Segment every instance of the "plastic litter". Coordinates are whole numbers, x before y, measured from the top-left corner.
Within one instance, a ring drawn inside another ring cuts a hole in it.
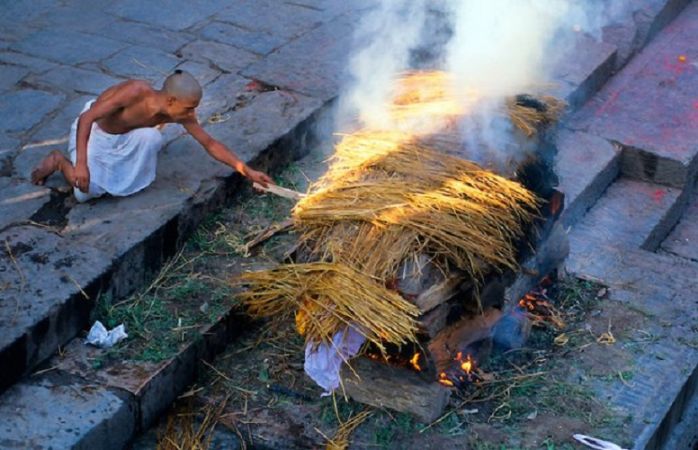
[[[344,330],[339,332],[334,335],[332,345],[323,343],[314,348],[311,343],[306,344],[304,369],[313,381],[326,391],[322,396],[326,396],[339,387],[340,383],[340,372],[341,364],[356,355],[365,341],[365,337],[349,326]]]
[[[91,328],[84,343],[93,345],[100,348],[111,348],[120,341],[128,337],[123,324],[121,324],[111,330],[107,330],[100,321],[96,321]]]
[[[600,450],[626,450],[614,443],[596,438],[588,436],[581,434],[574,434],[573,438],[579,442],[593,449]]]

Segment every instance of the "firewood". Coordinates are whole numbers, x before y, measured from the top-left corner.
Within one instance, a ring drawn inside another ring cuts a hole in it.
[[[289,229],[293,226],[293,221],[289,218],[279,223],[275,223],[271,225],[255,235],[252,239],[245,244],[245,249],[247,253],[249,250],[271,238],[278,233],[285,231]]]
[[[438,383],[408,369],[393,367],[378,361],[374,361],[364,357],[359,357],[350,361],[351,367],[344,366],[341,371],[341,375],[344,389],[347,395],[356,401],[381,408],[386,407],[397,411],[410,413],[416,416],[420,421],[428,423],[438,418],[443,412],[448,403],[451,391]]]
[[[473,316],[465,317],[444,329],[428,343],[428,348],[437,370],[440,372],[448,368],[458,352],[463,352],[468,346],[491,336],[493,328],[500,319],[503,313],[499,309],[492,308],[485,310],[483,314],[478,314]]]

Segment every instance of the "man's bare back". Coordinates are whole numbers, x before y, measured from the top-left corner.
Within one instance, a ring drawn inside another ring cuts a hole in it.
[[[88,143],[93,124],[97,125],[101,131],[113,135],[123,135],[142,128],[150,128],[169,123],[180,123],[204,148],[215,159],[231,167],[252,181],[265,186],[272,181],[266,174],[251,169],[223,144],[211,137],[199,124],[195,112],[202,95],[201,88],[192,76],[184,72],[179,71],[167,78],[162,90],[157,90],[145,81],[137,80],[129,80],[113,86],[102,93],[91,106],[79,116],[75,138],[75,154],[72,162],[57,151],[53,152],[39,164],[32,174],[32,181],[37,184],[41,184],[55,171],[60,170],[68,182],[86,195],[90,186],[90,169],[88,165]]]

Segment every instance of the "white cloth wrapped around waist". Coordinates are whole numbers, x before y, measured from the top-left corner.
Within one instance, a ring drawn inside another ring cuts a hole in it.
[[[153,182],[156,176],[157,156],[163,141],[160,131],[155,128],[138,128],[123,134],[111,134],[103,131],[96,122],[92,125],[87,147],[87,165],[90,172],[90,187],[87,195],[76,189],[75,194],[77,199],[94,197],[107,193],[116,196],[127,196],[142,190]],[[76,160],[76,139],[78,118],[72,123],[69,145],[70,158],[75,166]],[[83,108],[83,112],[90,108],[94,100],[90,100]]]

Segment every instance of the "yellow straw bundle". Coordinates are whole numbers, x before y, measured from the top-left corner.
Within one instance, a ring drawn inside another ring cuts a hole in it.
[[[348,326],[353,326],[369,340],[382,347],[382,342],[402,344],[415,340],[418,327],[416,319],[420,312],[418,308],[393,291],[388,290],[372,278],[342,264],[317,262],[306,264],[288,264],[269,270],[244,274],[240,281],[249,288],[241,294],[241,299],[247,306],[249,313],[258,317],[270,317],[296,311],[298,329],[306,336],[306,340],[313,343],[330,342],[334,334]]]

